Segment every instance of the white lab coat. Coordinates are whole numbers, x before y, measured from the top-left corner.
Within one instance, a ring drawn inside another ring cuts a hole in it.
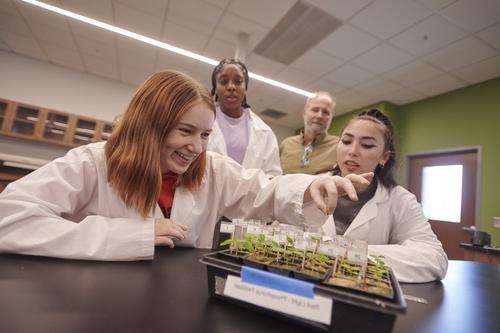
[[[263,170],[268,176],[274,176],[282,174],[279,152],[279,146],[275,134],[267,124],[248,108],[249,116],[249,141],[242,164],[246,168],[255,168]],[[216,120],[213,126],[213,131],[210,136],[208,150],[217,152],[223,155],[227,155],[227,148],[223,134]]]
[[[367,240],[369,254],[385,256],[385,261],[393,270],[397,279],[401,282],[426,282],[444,278],[447,270],[447,257],[440,242],[431,229],[430,225],[414,195],[402,187],[398,185],[389,192],[380,182],[374,195],[361,209],[343,236],[353,239]],[[330,217],[322,228],[326,235],[335,235],[334,220]]]
[[[67,258],[103,260],[138,260],[151,259],[154,255],[154,218],[163,218],[159,205],[149,218],[143,219],[132,209],[128,208],[107,182],[104,143],[96,143],[72,149],[66,156],[55,160],[8,186],[0,196],[0,252],[9,252]],[[326,217],[312,204],[303,206],[303,192],[315,178],[303,175],[299,177],[280,176],[270,180],[262,171],[255,169],[246,170],[227,157],[209,151],[202,186],[197,192],[191,192],[181,187],[176,188],[171,215],[172,219],[189,227],[187,238],[177,245],[211,248],[215,224],[223,215],[230,218],[245,217],[257,219],[267,217],[275,218],[286,223],[306,224],[306,219],[313,224],[324,224]]]

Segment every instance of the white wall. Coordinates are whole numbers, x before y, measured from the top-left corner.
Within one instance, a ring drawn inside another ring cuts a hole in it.
[[[0,51],[0,97],[64,112],[81,115],[104,120],[111,121],[124,111],[135,89],[131,86],[104,78],[53,65],[33,59]],[[4,137],[0,137],[0,153],[19,155],[48,160],[64,155],[68,148],[55,145],[39,143],[32,141]]]
[[[119,82],[42,62],[37,60],[0,51],[0,97],[64,112],[110,121],[123,112],[136,88]],[[49,160],[62,155],[66,152],[68,148],[46,144],[40,144],[30,141],[13,139],[0,136],[0,153],[14,154]],[[269,123],[276,135],[279,143],[285,138],[296,133],[293,129]]]
[[[104,78],[53,65],[29,58],[0,51],[0,97],[69,113],[88,116],[94,118],[110,121],[117,115],[124,111],[135,89],[131,86]]]

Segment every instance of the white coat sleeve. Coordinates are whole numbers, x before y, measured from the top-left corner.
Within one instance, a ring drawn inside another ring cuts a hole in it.
[[[274,132],[270,129],[266,134],[266,143],[262,151],[262,159],[263,157],[262,169],[266,175],[270,176],[274,176],[281,175],[282,173],[279,151],[278,143]]]
[[[417,201],[414,195],[407,191],[399,192],[396,188],[391,195],[399,195],[393,203],[392,216],[390,217],[392,225],[391,230],[390,240],[388,245],[369,245],[369,253],[376,255],[383,255],[387,264],[392,268],[398,281],[403,282],[425,282],[443,279],[446,274],[448,264],[446,255],[439,240],[433,232],[427,220],[423,214],[422,207]]]
[[[102,216],[96,211],[99,201],[107,198],[99,198],[98,183],[98,172],[91,153],[87,150],[78,148],[72,150],[64,157],[53,161],[21,179],[9,185],[0,196],[0,252],[7,252],[65,258],[99,260],[137,260],[152,259],[154,252],[154,222],[135,218]]]
[[[236,218],[257,219],[267,221],[277,220],[281,222],[291,224],[320,226],[325,222],[326,216],[312,203],[303,204],[304,192],[317,176],[299,174],[274,177],[271,181],[260,169],[245,169],[231,159],[221,155],[215,162],[217,184],[216,189],[217,193],[221,197],[219,211],[223,216],[231,219]]]

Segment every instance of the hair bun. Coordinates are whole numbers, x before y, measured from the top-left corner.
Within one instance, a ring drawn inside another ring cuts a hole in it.
[[[362,112],[357,116],[362,118],[365,117],[373,118],[375,119],[389,128],[389,129],[392,135],[393,131],[393,127],[389,117],[383,112],[375,108]]]
[[[384,121],[388,119],[388,118],[384,113],[379,110],[374,108],[360,113],[359,116],[367,116],[372,117],[379,120],[384,122]]]

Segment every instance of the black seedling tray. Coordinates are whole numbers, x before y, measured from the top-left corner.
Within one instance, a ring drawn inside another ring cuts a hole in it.
[[[330,325],[325,324],[297,317],[275,310],[271,310],[224,295],[224,286],[228,275],[240,276],[240,272],[244,261],[240,263],[228,260],[224,250],[205,254],[200,261],[207,266],[208,290],[210,296],[227,301],[257,311],[272,315],[278,318],[296,323],[323,332],[345,331],[350,332],[391,332],[396,316],[406,312],[406,304],[399,284],[391,271],[390,280],[394,291],[393,298],[381,297],[343,288],[318,283],[314,283],[314,294],[331,298],[333,302]]]

